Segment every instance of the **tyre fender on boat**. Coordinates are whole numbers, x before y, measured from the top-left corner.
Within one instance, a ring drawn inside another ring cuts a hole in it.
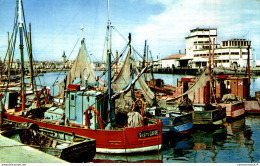
[[[144,117],[144,110],[145,104],[143,100],[141,99],[137,99],[134,103],[133,107],[134,111],[138,102],[141,102],[141,116]]]
[[[45,104],[49,103],[48,102],[49,94],[49,90],[48,87],[47,89],[45,85],[41,90],[37,96],[37,100],[36,101],[35,106],[40,106],[40,100],[41,94],[45,91],[46,96],[45,99]]]
[[[21,122],[21,126],[27,129],[31,129],[35,131],[38,131],[39,130],[39,126],[35,123],[29,122],[23,122],[22,124]]]
[[[87,108],[85,112],[85,124],[87,127],[88,129],[89,127],[89,119],[93,118],[91,117],[89,117],[88,111],[92,110],[96,115],[97,116],[100,128],[102,131],[104,129],[100,115],[97,109],[95,109],[95,108],[90,106],[90,107]]]
[[[141,115],[144,120],[144,110],[145,104],[143,100],[139,98],[134,102],[133,109],[134,110],[135,110],[137,103],[140,102],[141,106]],[[142,119],[141,124],[143,127],[143,121]]]

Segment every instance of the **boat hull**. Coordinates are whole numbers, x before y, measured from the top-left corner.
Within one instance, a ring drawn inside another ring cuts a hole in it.
[[[217,108],[213,110],[199,111],[193,111],[193,121],[194,125],[213,125],[218,126],[223,125],[224,122],[226,122],[226,107],[225,109],[224,107],[219,109]]]
[[[159,121],[155,124],[145,126],[130,128],[126,128],[119,130],[104,130],[96,129],[98,130],[82,128],[52,124],[45,122],[41,122],[40,120],[36,120],[30,119],[15,115],[10,115],[12,114],[5,113],[6,119],[16,122],[31,122],[37,124],[39,127],[69,133],[73,132],[77,135],[94,139],[96,140],[96,153],[136,153],[156,150],[160,150],[162,145],[162,123]]]
[[[245,103],[243,102],[231,102],[233,103],[221,104],[223,103],[219,104],[219,105],[226,108],[226,114],[227,118],[237,118],[245,114]]]
[[[190,114],[178,116],[179,117],[161,117],[155,116],[155,118],[161,121],[162,121],[162,131],[163,133],[170,132],[183,133],[189,131],[193,126],[192,114],[190,112]]]
[[[39,150],[43,152],[60,158],[69,162],[79,163],[80,162],[91,162],[93,159],[96,153],[96,141],[92,139],[85,139],[79,138],[82,140],[76,142],[72,141],[73,137],[72,135],[65,135],[61,133],[56,133],[53,131],[44,131],[40,130],[37,134],[33,134],[33,130],[28,129],[24,128],[16,128],[18,129],[14,129],[3,131],[2,135],[9,138],[27,145],[31,147]],[[61,134],[63,138],[60,138]],[[64,140],[61,143],[60,140]],[[56,145],[54,145],[55,143],[54,142],[56,141]]]

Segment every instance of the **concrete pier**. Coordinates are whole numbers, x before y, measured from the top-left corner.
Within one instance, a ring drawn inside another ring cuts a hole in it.
[[[58,158],[45,153],[38,150],[30,147],[19,142],[12,140],[1,135],[0,136],[0,163],[67,163],[67,162]]]

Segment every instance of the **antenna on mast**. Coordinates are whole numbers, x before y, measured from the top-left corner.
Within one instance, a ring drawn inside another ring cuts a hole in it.
[[[109,0],[107,0],[107,4],[108,12],[108,20],[110,20],[109,11]]]
[[[82,23],[81,28],[81,37],[83,43],[83,38],[84,40],[83,35],[84,25]]]
[[[18,12],[19,18],[19,27],[22,27],[23,22],[22,19],[22,0],[19,0]]]

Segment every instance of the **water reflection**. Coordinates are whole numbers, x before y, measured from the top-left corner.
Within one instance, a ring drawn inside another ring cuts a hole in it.
[[[149,153],[131,154],[123,154],[119,155],[111,154],[96,154],[93,161],[91,162],[98,163],[162,163],[162,154],[159,153],[161,152],[151,152]]]
[[[172,137],[168,136],[164,143],[164,148],[161,153],[163,154],[163,162],[176,162],[180,163],[184,162],[191,163],[242,163],[259,162],[260,155],[260,147],[255,145],[257,140],[259,146],[260,134],[260,116],[255,117],[249,116],[248,117],[244,117],[231,122],[228,122],[225,127],[213,130],[205,129],[194,129],[189,136],[184,137],[180,137],[178,141],[178,136]],[[254,127],[252,130],[252,125]]]

